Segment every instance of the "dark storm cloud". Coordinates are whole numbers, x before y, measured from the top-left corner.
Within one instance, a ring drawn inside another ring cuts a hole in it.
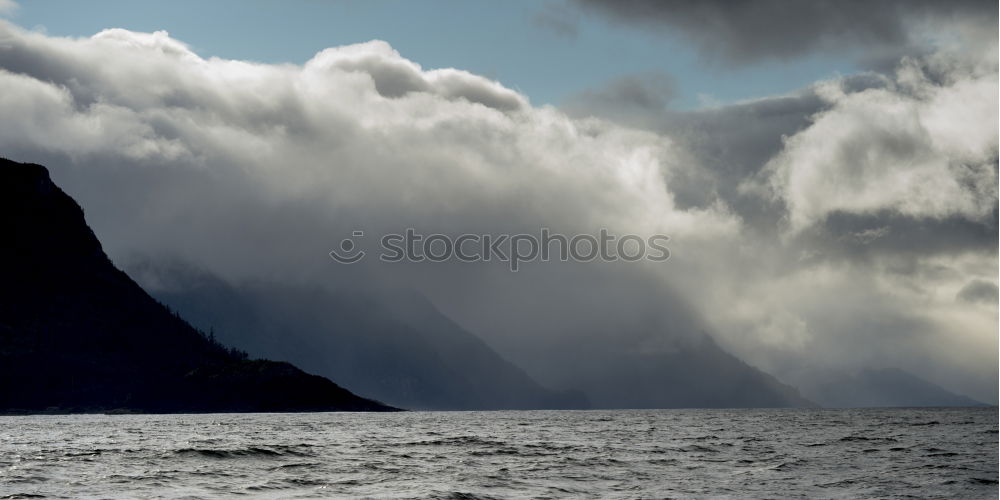
[[[978,220],[955,216],[941,219],[913,218],[889,211],[871,214],[855,214],[836,212],[828,215],[824,221],[811,227],[798,235],[798,243],[814,249],[818,258],[844,259],[855,262],[868,259],[887,256],[906,258],[959,254],[980,251],[996,251],[998,235],[995,212]]]
[[[675,88],[667,75],[653,73],[628,75],[611,81],[603,87],[578,93],[567,99],[560,107],[572,116],[581,117],[592,116],[610,120],[629,126],[650,130],[669,137],[679,145],[700,168],[676,169],[671,172],[669,187],[679,207],[705,208],[720,200],[728,204],[750,224],[761,229],[774,229],[774,222],[780,217],[783,206],[740,191],[740,184],[757,174],[784,146],[783,138],[791,136],[809,126],[813,115],[830,107],[831,103],[821,97],[813,86],[786,95],[769,97],[715,107],[681,111],[669,108],[669,100]],[[873,88],[883,88],[891,83],[884,77],[870,72],[844,77],[838,84],[847,92],[858,92]]]
[[[560,107],[575,116],[595,116],[629,124],[650,125],[649,120],[659,120],[668,109],[668,105],[675,93],[675,83],[672,78],[662,73],[652,72],[648,73],[626,75],[613,79],[600,88],[586,90],[568,98]]]
[[[864,48],[869,57],[895,59],[918,43],[913,29],[916,25],[929,19],[952,19],[971,20],[996,29],[996,6],[991,2],[978,0],[947,2],[928,0],[827,0],[805,1],[771,0],[744,1],[712,0],[705,1],[691,0],[574,0],[586,10],[606,16],[612,20],[666,35],[679,34],[691,39],[707,54],[737,63],[747,63],[759,59],[796,57],[817,50],[843,50]]]
[[[757,207],[761,205],[758,199],[749,200],[737,191],[740,183],[760,170],[769,159],[781,150],[783,136],[793,134],[807,126],[811,115],[824,107],[823,101],[808,89],[789,96],[773,97],[716,108],[709,108],[690,111],[676,111],[668,107],[674,84],[667,76],[660,74],[632,74],[613,80],[601,88],[580,92],[565,100],[560,107],[574,117],[597,117],[663,134],[682,146],[691,161],[708,168],[685,168],[672,171],[669,186],[679,206],[705,208],[720,199],[736,207],[736,212],[745,216],[753,207],[740,208],[744,202]]]
[[[1000,295],[997,284],[982,280],[974,280],[969,282],[966,286],[961,289],[957,295],[957,299],[968,302],[979,302],[987,304],[996,304]]]

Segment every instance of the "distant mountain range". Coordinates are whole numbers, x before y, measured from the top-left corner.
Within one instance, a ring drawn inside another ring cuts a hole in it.
[[[419,294],[406,292],[376,293],[355,289],[349,292],[333,292],[322,288],[261,283],[231,284],[210,274],[179,263],[157,265],[149,262],[128,267],[130,272],[158,298],[201,329],[213,332],[224,343],[236,346],[255,355],[290,361],[312,372],[327,376],[352,390],[409,409],[486,410],[499,409],[576,409],[590,407],[582,393],[551,391],[539,385],[521,369],[501,357],[482,340],[454,323]]]
[[[498,409],[748,407],[805,407],[817,405],[800,396],[795,389],[746,364],[718,347],[707,334],[676,342],[674,352],[648,355],[632,352],[605,355],[623,357],[607,364],[593,363],[581,368],[575,381],[576,392],[556,392],[543,388],[522,370],[499,355],[480,339],[456,324],[416,293],[331,292],[323,289],[261,283],[232,284],[185,264],[142,263],[130,266],[128,270],[158,298],[204,331],[211,331],[224,342],[257,355],[286,360],[337,381],[352,390],[405,408],[483,410]]]
[[[746,363],[719,347],[710,335],[694,332],[690,337],[675,339],[672,351],[647,353],[634,351],[610,354],[607,365],[594,363],[587,374],[578,374],[580,386],[588,388],[587,395],[599,408],[740,408],[763,407],[817,407],[815,403],[800,395],[797,389]]]
[[[0,159],[0,308],[0,412],[93,412],[108,411],[177,412],[390,410],[394,408],[356,395],[322,377],[308,374],[288,363],[246,359],[245,354],[225,347],[200,332],[152,298],[107,258],[77,203],[52,182],[45,167]]]
[[[900,369],[892,368],[883,369],[866,369],[851,373],[824,371],[802,379],[799,383],[800,388],[806,396],[824,406],[831,407],[930,407],[953,406],[985,406],[985,404],[967,397],[953,393],[939,386]]]

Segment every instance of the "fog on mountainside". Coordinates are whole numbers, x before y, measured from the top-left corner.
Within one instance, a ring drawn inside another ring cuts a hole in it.
[[[81,207],[50,180],[48,171],[43,166],[17,163],[0,158],[0,233],[5,238],[0,253],[0,412],[142,412],[383,411],[394,409],[352,393],[322,377],[310,375],[289,364],[258,359],[248,360],[245,353],[226,348],[197,330],[149,296],[124,273],[113,266],[85,221]]]

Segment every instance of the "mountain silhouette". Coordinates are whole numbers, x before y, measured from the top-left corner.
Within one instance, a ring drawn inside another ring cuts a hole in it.
[[[557,386],[577,389],[559,392],[546,389],[519,367],[503,358],[474,334],[460,327],[419,294],[394,291],[331,291],[316,287],[258,282],[234,284],[185,263],[144,261],[127,266],[132,275],[158,298],[203,330],[215,332],[225,342],[257,355],[286,360],[340,382],[347,388],[405,408],[478,410],[515,409],[750,407],[816,407],[794,389],[721,349],[709,335],[701,333],[676,339],[670,351],[649,353],[633,350],[600,348],[601,354],[578,358],[603,361],[573,363],[560,359],[553,362],[578,368]]]
[[[621,409],[692,408],[746,408],[817,407],[816,403],[802,396],[797,389],[750,365],[720,347],[711,336],[703,332],[684,332],[671,337],[664,335],[663,345],[656,349],[628,349],[595,351],[604,347],[605,343],[591,345],[581,342],[577,352],[568,352],[567,355],[592,362],[576,364],[581,368],[565,376],[583,390],[595,408]],[[623,335],[622,345],[636,345]]]
[[[983,403],[955,393],[903,370],[895,368],[883,368],[881,369],[865,369],[854,372],[821,371],[800,379],[799,386],[803,393],[815,401],[827,407],[912,407],[985,406]]]
[[[477,336],[456,324],[417,292],[360,290],[334,291],[317,287],[259,282],[233,284],[207,272],[183,263],[144,261],[126,267],[155,296],[203,330],[212,331],[225,342],[257,355],[290,361],[313,372],[330,377],[350,389],[392,404],[412,409],[465,410],[530,409],[578,409],[590,406],[582,393],[553,391],[541,386],[519,367],[507,361]]]
[[[155,300],[109,260],[91,229],[87,226],[81,207],[51,181],[46,167],[0,159],[0,230],[5,244],[0,245],[0,412],[92,412],[111,411],[164,412],[299,411],[376,411],[394,408],[358,396],[320,376],[307,374],[289,363],[248,359],[245,353],[225,348]]]

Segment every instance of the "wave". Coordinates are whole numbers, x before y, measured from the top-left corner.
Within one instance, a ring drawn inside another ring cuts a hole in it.
[[[876,437],[858,436],[847,436],[840,439],[839,441],[844,442],[852,442],[856,441],[871,442],[899,442],[895,439],[890,437]]]
[[[405,443],[405,445],[416,446],[504,446],[508,445],[505,441],[501,441],[482,438],[475,436],[457,436],[433,440],[420,441]]]
[[[184,448],[173,451],[173,454],[177,456],[191,456],[220,459],[239,458],[270,458],[286,456],[293,456],[300,457],[315,456],[312,453],[298,449],[299,446],[258,446],[252,447],[229,449],[203,448]]]

